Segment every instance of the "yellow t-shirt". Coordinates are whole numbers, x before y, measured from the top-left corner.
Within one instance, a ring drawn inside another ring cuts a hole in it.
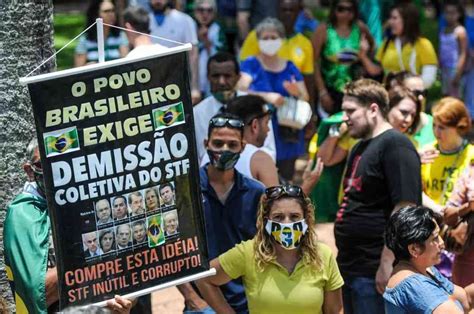
[[[303,35],[299,33],[285,40],[284,39],[282,46],[278,52],[278,56],[282,58],[293,62],[303,75],[308,75],[313,73],[314,71],[313,48],[310,40]],[[257,36],[255,30],[252,30],[246,38],[242,46],[240,54],[240,61],[244,60],[249,57],[258,55],[260,53]]]
[[[255,259],[254,248],[254,239],[237,244],[234,248],[219,256],[219,261],[223,269],[228,276],[234,279],[242,277],[250,313],[269,313],[273,314],[282,313],[313,313],[322,313],[322,309],[325,291],[333,291],[343,286],[344,283],[335,260],[329,247],[323,243],[318,243],[318,248],[323,265],[319,271],[315,271],[299,261],[292,274],[288,274],[287,270],[277,262],[273,262],[265,267],[263,272],[258,271]]]
[[[474,145],[468,144],[461,153],[447,154],[441,154],[430,164],[423,164],[421,168],[421,172],[424,192],[437,203],[441,205],[445,205],[453,190],[455,184],[460,174],[471,162],[474,158]],[[443,196],[443,191],[445,192]]]
[[[436,53],[430,41],[426,38],[420,37],[415,43],[414,47],[416,54],[416,63],[415,61],[416,74],[421,74],[422,67],[426,65],[437,65],[438,61]],[[376,60],[380,62],[383,68],[386,73],[393,72],[398,72],[403,70],[400,66],[398,54],[394,41],[395,40],[391,40],[385,50],[383,49],[386,45],[386,39],[378,50],[376,56]],[[413,45],[409,43],[402,46],[402,58],[404,67],[406,71],[410,71],[410,61],[413,49]]]

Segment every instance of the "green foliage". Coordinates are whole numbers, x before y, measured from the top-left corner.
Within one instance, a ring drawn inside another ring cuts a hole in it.
[[[80,33],[85,27],[86,19],[84,14],[74,13],[62,14],[54,14],[54,42],[56,51],[58,50]],[[61,70],[73,67],[74,51],[78,41],[77,40],[73,42],[57,55],[57,64],[58,70]]]

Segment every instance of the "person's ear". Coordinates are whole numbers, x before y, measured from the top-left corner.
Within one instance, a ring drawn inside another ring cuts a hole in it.
[[[421,253],[420,250],[419,246],[416,244],[412,244],[408,245],[408,250],[411,256],[411,257],[415,259],[419,257],[420,253]]]
[[[251,128],[252,133],[254,133],[258,132],[259,123],[258,119],[253,119],[251,122],[250,126]]]
[[[380,110],[380,108],[378,104],[374,103],[373,103],[369,106],[368,110],[371,117],[375,117],[379,114]]]
[[[124,22],[126,23],[124,25],[126,29],[135,30],[132,25],[128,22]]]

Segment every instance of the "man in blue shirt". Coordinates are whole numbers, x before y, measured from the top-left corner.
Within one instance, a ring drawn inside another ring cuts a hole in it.
[[[264,191],[264,186],[259,182],[243,175],[236,171],[234,167],[246,144],[243,135],[244,124],[237,116],[227,113],[220,113],[213,117],[209,122],[208,139],[204,143],[211,162],[200,169],[200,183],[203,196],[204,213],[205,219],[209,258],[212,259],[232,248],[238,243],[253,238],[256,232],[256,220],[259,200]],[[237,313],[247,313],[248,309],[244,289],[241,280],[234,280],[224,286],[220,287],[227,301]],[[196,292],[189,290],[190,286],[185,287],[181,286],[180,291],[184,294],[188,308],[188,301],[190,297],[196,299]]]

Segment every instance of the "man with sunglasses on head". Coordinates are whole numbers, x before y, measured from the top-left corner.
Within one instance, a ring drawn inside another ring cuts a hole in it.
[[[244,137],[244,123],[235,115],[228,113],[221,113],[214,116],[209,123],[208,136],[205,145],[210,162],[200,169],[200,184],[203,195],[204,217],[206,225],[209,258],[213,259],[230,249],[242,241],[252,239],[256,232],[256,215],[260,198],[264,191],[264,186],[255,180],[243,175],[234,168],[246,144]],[[237,313],[248,312],[247,303],[243,286],[241,280],[234,280],[221,287],[222,292],[228,302]],[[202,309],[208,305],[198,296],[196,291],[189,284],[178,286],[183,295],[188,309]]]
[[[279,184],[278,171],[275,161],[265,151],[261,150],[269,130],[268,126],[273,110],[262,97],[255,95],[247,95],[237,97],[230,101],[227,106],[227,112],[234,114],[240,118],[244,123],[244,139],[246,144],[235,167],[240,173],[259,181],[267,187],[275,186]],[[310,162],[304,172],[302,187],[305,193],[309,194],[319,178],[322,168],[322,163],[320,163],[312,170],[313,163]],[[209,158],[205,156],[200,165],[204,165],[209,162]]]
[[[349,135],[354,138],[361,139],[353,148],[348,158],[345,175],[343,181],[344,196],[336,217],[335,228],[335,236],[338,253],[337,261],[345,283],[343,290],[344,312],[357,314],[374,313],[384,313],[384,302],[382,296],[391,273],[394,256],[392,252],[384,246],[384,229],[391,213],[406,205],[421,203],[421,179],[420,160],[415,148],[408,138],[391,127],[387,120],[388,108],[388,94],[381,84],[369,79],[362,79],[346,84],[342,105],[344,114],[343,121],[347,124]]]
[[[268,124],[271,118],[273,111],[271,107],[267,105],[265,101],[262,97],[255,95],[246,95],[237,97],[230,101],[227,107],[227,112],[234,114],[244,122],[244,128],[243,137],[246,143],[245,147],[241,153],[235,167],[240,173],[259,181],[266,186],[274,186],[279,184],[277,169],[275,163],[268,153],[260,149],[263,145],[269,131]],[[209,162],[209,156],[205,155],[201,162],[201,167]]]

